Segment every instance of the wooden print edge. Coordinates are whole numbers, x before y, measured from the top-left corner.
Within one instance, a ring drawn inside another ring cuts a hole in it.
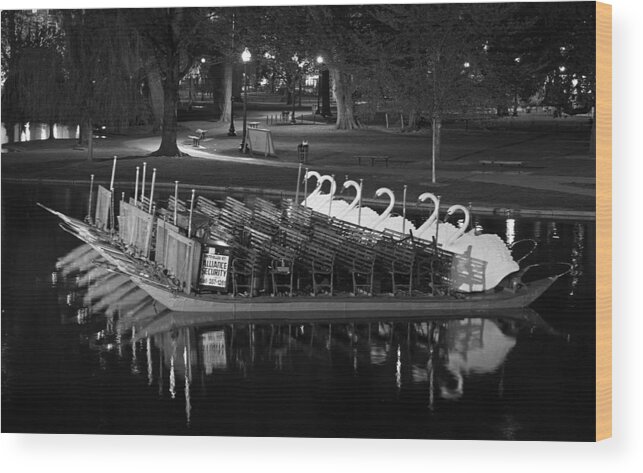
[[[596,308],[596,427],[595,436],[597,441],[611,437],[612,433],[612,323],[611,318],[612,298],[612,273],[611,268],[612,258],[611,241],[612,201],[612,180],[611,169],[612,147],[611,139],[612,127],[612,5],[596,2],[596,112],[595,116],[596,134]]]

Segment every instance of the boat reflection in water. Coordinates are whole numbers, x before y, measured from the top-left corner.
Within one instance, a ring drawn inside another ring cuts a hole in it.
[[[52,275],[69,312],[62,320],[92,327],[85,339],[88,346],[101,354],[99,358],[102,369],[108,369],[110,353],[122,360],[127,358],[132,375],[145,378],[148,386],[158,386],[158,396],[184,403],[186,426],[190,427],[194,414],[192,390],[200,390],[200,399],[208,399],[217,388],[230,389],[230,385],[220,381],[222,377],[236,380],[231,384],[236,390],[245,385],[249,391],[274,384],[265,380],[266,376],[289,375],[290,389],[301,389],[303,396],[310,388],[297,383],[307,378],[309,383],[322,382],[319,373],[339,370],[354,379],[362,377],[369,383],[378,383],[370,389],[374,396],[386,397],[393,391],[396,399],[405,398],[406,389],[423,391],[425,412],[439,412],[441,402],[455,402],[465,396],[468,378],[491,376],[501,398],[503,391],[505,361],[515,347],[520,334],[559,335],[534,310],[526,309],[457,315],[427,317],[417,313],[372,318],[365,314],[358,314],[352,319],[339,319],[332,314],[322,314],[314,320],[282,319],[276,314],[251,321],[235,321],[235,314],[179,313],[162,308],[126,277],[95,266],[97,254],[83,245],[59,260],[56,273]],[[256,392],[257,396],[279,396],[284,393]]]

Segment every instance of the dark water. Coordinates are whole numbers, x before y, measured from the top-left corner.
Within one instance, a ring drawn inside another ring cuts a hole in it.
[[[594,440],[595,306],[595,224],[528,220],[480,219],[483,229],[518,239],[529,237],[537,239],[540,247],[530,261],[566,261],[574,264],[573,275],[562,278],[529,311],[488,313],[464,319],[364,320],[355,323],[219,324],[157,311],[149,298],[124,278],[91,269],[92,254],[59,228],[57,220],[34,205],[36,200],[80,218],[85,213],[86,195],[78,188],[34,187],[2,186],[2,432],[408,438],[550,440]]]

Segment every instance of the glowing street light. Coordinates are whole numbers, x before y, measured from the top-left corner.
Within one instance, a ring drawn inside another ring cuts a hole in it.
[[[243,114],[243,131],[242,140],[240,148],[240,151],[247,152],[246,136],[247,134],[247,89],[248,85],[247,80],[247,64],[251,59],[252,55],[246,46],[241,56],[244,66],[244,71],[243,75],[244,79],[243,83],[244,85],[244,91]]]

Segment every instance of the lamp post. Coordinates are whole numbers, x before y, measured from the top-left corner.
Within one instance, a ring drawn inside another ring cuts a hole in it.
[[[244,66],[244,71],[243,75],[244,79],[243,83],[244,87],[243,117],[243,131],[242,140],[240,148],[240,152],[247,152],[246,136],[247,134],[247,64],[251,58],[251,53],[246,46],[242,54],[242,59]]]
[[[316,114],[321,114],[320,106],[321,92],[321,70],[319,70],[318,73],[317,86],[318,90],[317,105]],[[319,69],[321,69],[323,62],[323,58],[322,56],[318,56],[316,60],[318,64]]]
[[[291,123],[296,125],[296,120],[295,116],[296,110],[296,83],[299,76],[299,59],[296,53],[292,58],[295,64],[295,73],[292,82],[292,96],[291,98],[292,102],[292,106]]]

